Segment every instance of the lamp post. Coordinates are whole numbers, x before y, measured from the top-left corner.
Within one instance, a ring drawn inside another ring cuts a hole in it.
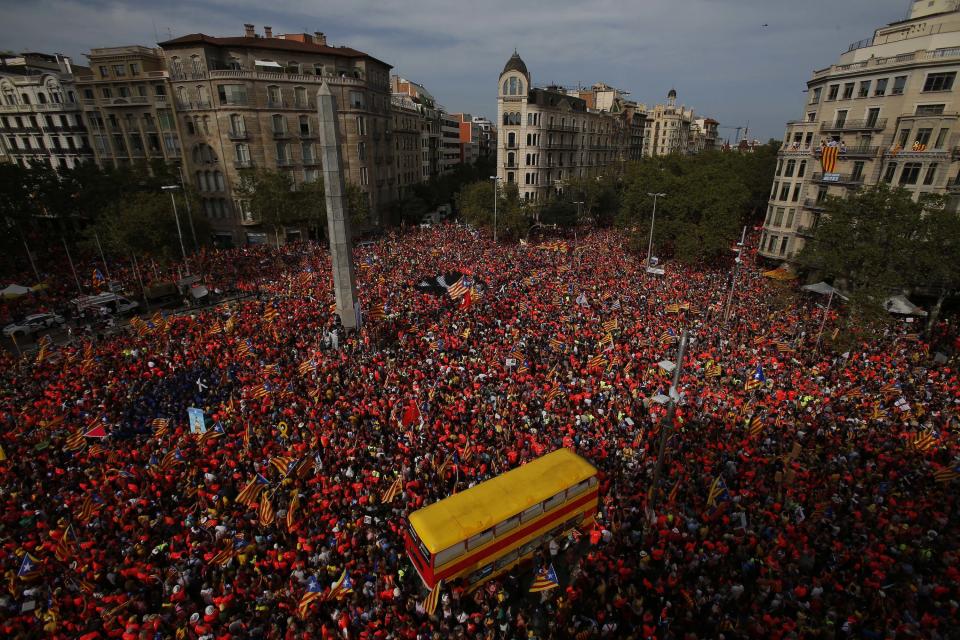
[[[195,252],[199,251],[199,246],[196,235],[192,219],[192,214],[191,207],[188,195],[185,190],[184,180],[183,176],[182,167],[178,165],[178,172],[180,180],[180,186],[183,191],[184,198],[186,206],[189,224]]]
[[[494,217],[493,240],[495,244],[497,241],[497,211],[498,189],[498,184],[502,179],[498,176],[492,176],[489,178],[493,181],[494,187]]]
[[[174,195],[174,192],[180,189],[179,185],[167,185],[161,187],[162,190],[170,193],[171,201],[175,218],[176,226],[183,259],[185,265],[186,275],[190,276],[190,270],[184,246],[182,233]]]
[[[649,235],[647,262],[647,267],[651,268],[652,243],[657,200],[660,197],[665,197],[666,193],[648,193],[647,195],[654,198],[651,221],[651,227]]]
[[[727,322],[729,318],[736,282],[738,275],[739,268],[742,262],[742,251],[744,246],[746,227],[745,225],[742,232],[741,240],[737,246],[737,255],[731,280],[731,285],[723,318],[724,322]]]
[[[672,370],[673,376],[668,398],[668,412],[662,424],[658,446],[656,463],[654,472],[653,489],[651,504],[652,508],[656,507],[657,497],[667,443],[674,425],[677,404],[681,401],[682,397],[678,388],[682,372],[684,355],[686,351],[688,340],[688,330],[683,329],[681,336],[676,363],[660,363],[661,369],[670,370],[665,364],[673,364]]]

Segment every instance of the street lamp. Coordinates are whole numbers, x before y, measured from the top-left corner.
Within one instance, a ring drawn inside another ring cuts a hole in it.
[[[174,192],[180,189],[179,185],[167,185],[161,187],[161,190],[166,191],[170,193],[171,201],[175,218],[179,241],[181,248],[182,255],[186,270],[186,275],[190,275],[190,270],[185,250],[181,228],[174,195]]]
[[[723,317],[724,322],[728,321],[731,309],[736,282],[738,275],[739,268],[742,263],[742,252],[745,241],[746,225],[743,228],[741,239],[736,248],[737,255],[731,279],[730,289]]]
[[[189,224],[195,252],[199,252],[199,246],[196,235],[192,219],[192,214],[190,201],[188,195],[185,190],[182,167],[178,165],[178,172],[180,180],[180,185],[179,185],[184,192],[184,198],[186,206]]]
[[[651,221],[651,227],[649,235],[647,262],[647,272],[650,273],[652,268],[651,262],[653,233],[654,229],[657,199],[660,197],[665,197],[666,193],[648,193],[647,195],[654,198]]]
[[[494,217],[493,240],[495,244],[497,241],[497,205],[498,195],[497,191],[498,187],[498,183],[502,180],[499,176],[490,176],[490,178],[494,184]]]

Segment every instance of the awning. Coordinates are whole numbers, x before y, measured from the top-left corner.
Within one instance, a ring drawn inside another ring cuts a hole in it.
[[[6,299],[7,298],[12,298],[19,297],[31,292],[31,288],[16,284],[12,284],[0,291],[0,298]]]
[[[792,272],[787,264],[782,264],[781,266],[774,270],[764,272],[761,274],[765,277],[777,280],[783,281],[796,279],[797,275]]]
[[[891,313],[902,315],[906,315],[924,317],[928,315],[926,311],[918,307],[911,302],[904,295],[898,295],[887,299],[883,305],[885,310]]]
[[[828,295],[833,294],[845,300],[849,299],[841,294],[840,294],[838,290],[827,283],[822,281],[818,283],[808,285],[804,285],[801,289],[807,291],[823,295]]]
[[[282,65],[274,61],[264,60],[256,60],[255,63],[256,66],[260,66],[278,68],[282,68]]]

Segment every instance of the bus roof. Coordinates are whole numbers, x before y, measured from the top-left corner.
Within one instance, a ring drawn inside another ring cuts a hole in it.
[[[471,488],[420,509],[409,516],[410,521],[420,539],[431,553],[436,553],[487,529],[574,485],[597,474],[596,468],[584,459],[567,448],[561,448],[524,465],[481,483]]]

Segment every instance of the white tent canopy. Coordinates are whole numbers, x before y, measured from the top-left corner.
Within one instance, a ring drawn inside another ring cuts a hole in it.
[[[7,298],[12,298],[21,296],[31,292],[31,288],[16,284],[11,284],[0,291],[0,298],[6,299]]]
[[[838,292],[840,291],[825,282],[822,281],[814,284],[806,285],[801,287],[803,290],[823,295],[828,295],[833,294],[845,300],[849,299]]]
[[[911,302],[903,295],[898,295],[887,299],[883,305],[885,310],[893,314],[916,316],[925,317],[929,314],[925,311]]]

